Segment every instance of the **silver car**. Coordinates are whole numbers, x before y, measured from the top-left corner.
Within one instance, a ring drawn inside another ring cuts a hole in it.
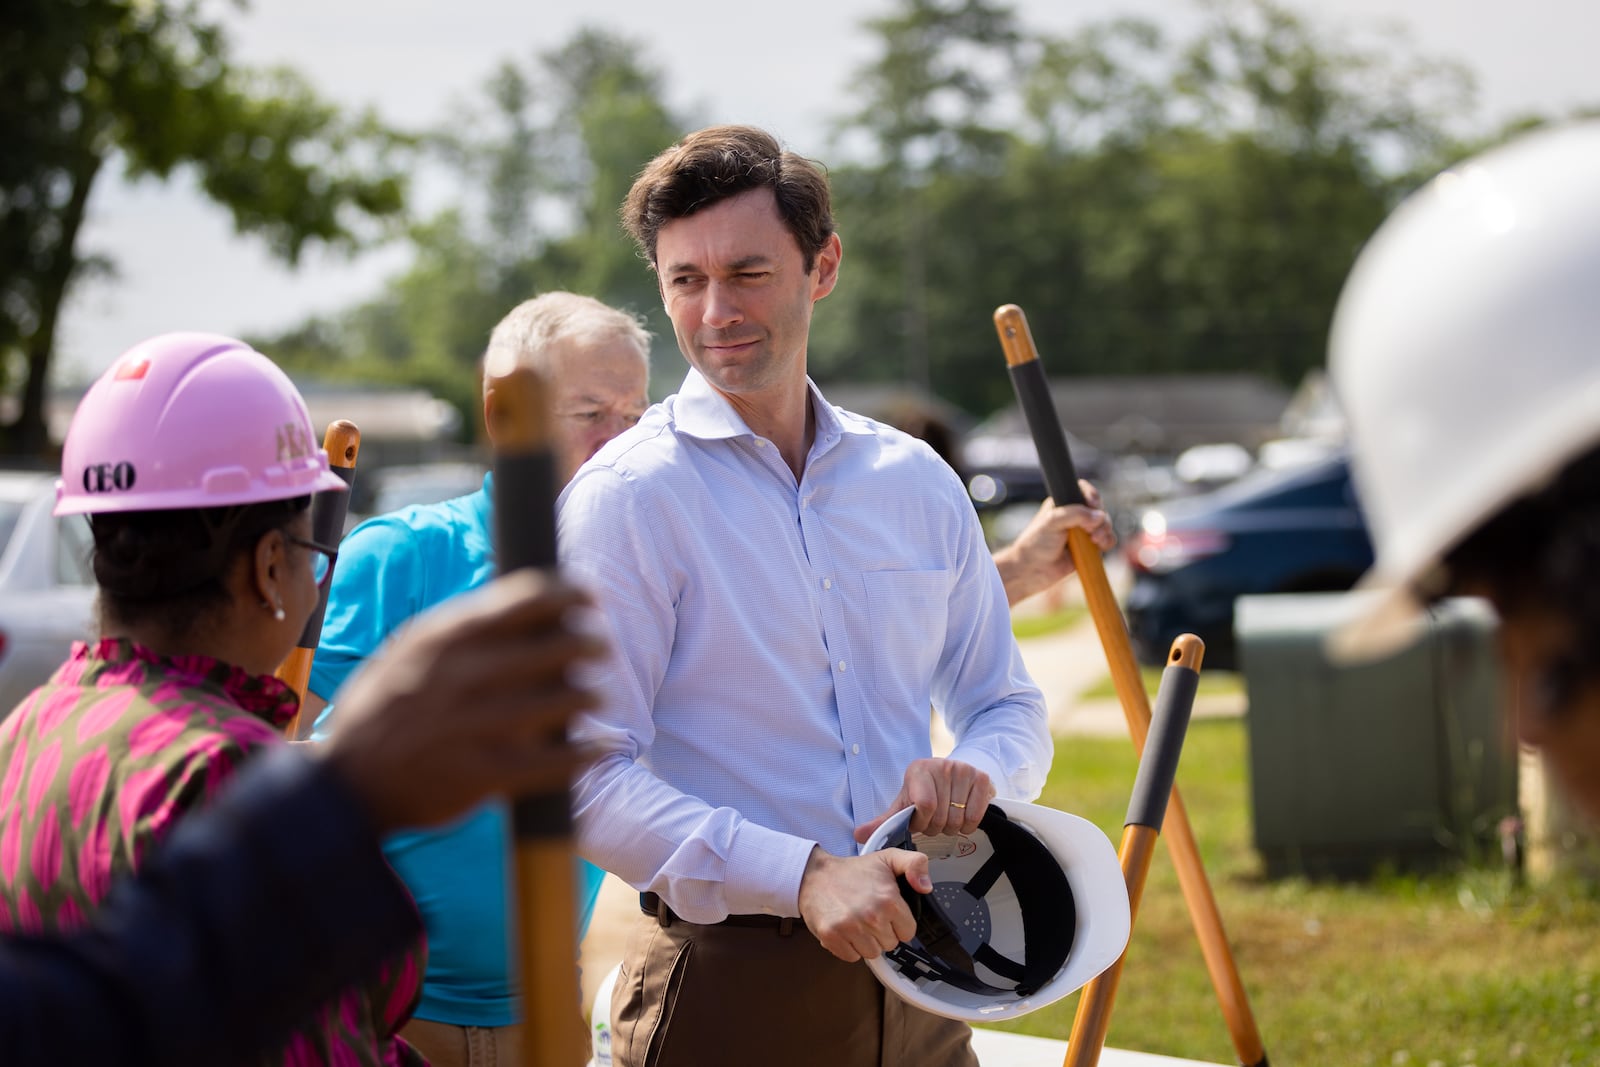
[[[88,558],[92,542],[84,516],[53,517],[56,474],[36,471],[0,471],[0,719],[10,712],[31,690],[43,683],[68,656],[72,642],[92,637],[95,585]]]

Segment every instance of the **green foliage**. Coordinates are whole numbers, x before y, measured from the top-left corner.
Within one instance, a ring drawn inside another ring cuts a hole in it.
[[[1000,130],[986,124],[986,112],[1010,78],[1022,32],[1010,7],[988,0],[905,0],[895,13],[863,22],[883,43],[882,57],[859,72],[856,82],[863,105],[846,126],[871,131],[883,163],[904,178],[951,165],[981,163],[1004,137]]]
[[[527,68],[506,62],[485,81],[481,102],[426,139],[433,159],[450,171],[461,194],[457,204],[412,229],[413,261],[376,299],[343,313],[259,342],[288,366],[348,380],[400,381],[427,387],[460,408],[464,433],[475,433],[480,420],[478,362],[493,326],[515,305],[544,291],[568,288],[646,316],[658,336],[668,336],[652,278],[620,230],[616,210],[641,163],[681,135],[681,127],[662,105],[660,76],[638,62],[639,44],[595,30],[580,30],[567,44],[539,56]],[[681,366],[669,342],[655,363],[675,382]]]
[[[559,142],[570,147],[560,155],[575,167],[568,190],[577,225],[551,242],[548,258],[549,286],[585,293],[645,317],[662,343],[656,346],[655,378],[676,385],[684,367],[671,338],[670,325],[661,309],[654,277],[620,227],[618,209],[643,162],[682,136],[686,125],[664,107],[661,76],[636,58],[645,51],[640,42],[586,29],[565,45],[542,58],[552,77],[559,122],[556,127]]]
[[[1064,631],[1074,626],[1082,620],[1088,609],[1083,605],[1074,603],[1052,612],[1042,614],[1022,615],[1014,614],[1012,624],[1013,635],[1020,640],[1044,636]]]
[[[1471,104],[1471,78],[1455,66],[1409,56],[1400,43],[1355,47],[1271,0],[1202,0],[1202,27],[1182,41],[1139,19],[1110,19],[1062,36],[1033,32],[997,0],[902,0],[865,24],[878,47],[851,81],[852,109],[838,120],[828,160],[845,254],[842,283],[814,316],[808,365],[817,378],[922,383],[980,417],[1013,401],[990,318],[1000,303],[1022,304],[1053,374],[1250,372],[1293,383],[1322,362],[1332,305],[1359,247],[1399,197],[1439,167],[1498,135],[1463,144],[1446,133]],[[615,211],[638,168],[684,128],[661,104],[662,84],[639,42],[585,29],[525,66],[508,64],[491,78],[482,99],[431,141],[464,190],[455,212],[415,231],[416,263],[371,304],[335,318],[325,331],[332,343],[307,358],[347,376],[374,364],[433,377],[447,365],[467,375],[498,315],[543,288],[572,288],[644,314],[657,334],[655,394],[674,386],[683,371],[650,274],[618,230]]]
[[[1196,692],[1197,696],[1243,696],[1243,682],[1238,672],[1204,669],[1200,672]],[[1117,700],[1117,693],[1112,679],[1108,676],[1078,695],[1080,701]],[[1145,691],[1153,699],[1158,690],[1164,671],[1163,667],[1142,667],[1140,672]]]
[[[1293,383],[1323,362],[1326,331],[1341,282],[1361,245],[1399,198],[1440,167],[1512,131],[1455,136],[1472,101],[1471,76],[1455,66],[1411,55],[1401,40],[1355,46],[1273,0],[1201,0],[1201,27],[1182,40],[1141,19],[1112,18],[1061,36],[1033,31],[999,0],[901,0],[864,24],[876,48],[853,80],[827,156],[845,254],[841,285],[816,312],[808,358],[816,378],[921,383],[980,417],[1013,401],[990,318],[999,304],[1022,304],[1052,374],[1250,372]],[[448,123],[422,140],[426,163],[447,176],[454,200],[407,231],[414,261],[369,302],[260,341],[283,362],[336,377],[435,384],[462,409],[462,426],[477,427],[477,361],[492,326],[516,303],[551,288],[579,290],[643,315],[657,336],[653,393],[675,386],[683,369],[651,275],[620,231],[615,213],[637,170],[688,125],[663,105],[664,86],[641,41],[586,28],[554,48],[499,67]],[[247,74],[230,67],[221,33],[191,6],[116,0],[20,0],[5,17],[48,44],[15,69],[21,31],[0,30],[0,117],[17,130],[35,185],[21,184],[0,158],[0,242],[0,280],[0,352],[52,332],[26,285],[62,267],[49,250],[71,246],[81,204],[106,152],[84,152],[62,130],[93,130],[92,143],[116,148],[133,173],[164,176],[180,165],[198,166],[206,189],[291,263],[307,239],[343,243],[359,235],[358,219],[389,214],[402,190],[390,159],[397,143],[370,120],[344,121],[288,74]],[[116,34],[83,28],[111,18]],[[71,258],[69,277],[91,266]]]
[[[237,230],[262,236],[277,255],[294,264],[309,241],[351,248],[372,235],[366,224],[396,216],[403,206],[403,174],[393,156],[406,143],[369,117],[346,119],[289,71],[253,72],[232,65],[221,25],[192,0],[9,0],[0,18],[0,193],[0,367],[20,362],[27,368],[20,412],[10,444],[28,453],[44,447],[43,401],[61,304],[74,281],[90,267],[76,244],[93,185],[108,162],[120,159],[130,177],[169,178],[179,167],[193,168],[206,195],[231,212]]]
[[[1348,47],[1270,0],[1207,4],[1205,28],[1190,42],[1170,42],[1150,23],[1114,19],[1063,38],[1023,34],[1000,4],[906,0],[894,15],[869,23],[881,36],[880,54],[860,73],[866,104],[839,124],[840,145],[866,146],[866,159],[833,170],[849,282],[818,317],[811,363],[821,376],[921,380],[980,415],[1010,401],[989,316],[1000,303],[1020,303],[1054,373],[1255,372],[1292,384],[1323,361],[1326,331],[1340,286],[1361,244],[1402,194],[1454,153],[1445,125],[1471,102],[1471,80],[1457,68]]]

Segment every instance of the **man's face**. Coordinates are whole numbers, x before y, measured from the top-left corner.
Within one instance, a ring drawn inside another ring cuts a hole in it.
[[[840,246],[836,236],[820,252],[810,273],[805,270],[801,250],[779,215],[772,191],[764,188],[746,192],[664,225],[657,236],[656,259],[664,305],[685,358],[721,394],[753,401],[776,386],[788,385],[805,375],[805,352],[813,302],[831,291],[837,276]]]
[[[648,370],[635,343],[617,334],[592,338],[571,338],[556,345],[549,353],[551,373],[552,405],[555,416],[555,448],[562,485],[571,479],[581,465],[611,439],[638,422],[648,405]]]

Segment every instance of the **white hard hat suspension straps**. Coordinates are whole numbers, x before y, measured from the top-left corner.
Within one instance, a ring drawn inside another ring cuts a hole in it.
[[[964,882],[936,882],[932,894],[917,893],[901,875],[900,890],[918,924],[916,937],[885,954],[910,980],[935,979],[977,995],[1028,997],[1057,974],[1072,950],[1077,918],[1074,897],[1065,873],[1048,848],[1028,831],[1010,821],[999,807],[991,804],[980,823],[979,832],[987,836],[994,850],[975,874]],[[985,898],[1001,877],[1005,877],[1017,898],[1023,925],[1024,960],[1020,962],[1001,954],[991,945],[991,922]],[[918,850],[907,825],[890,846],[913,851]],[[978,975],[979,966],[1013,984],[997,986]]]

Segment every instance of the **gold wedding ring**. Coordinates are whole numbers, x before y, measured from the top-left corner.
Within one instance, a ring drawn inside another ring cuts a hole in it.
[[[950,802],[951,807],[964,810],[968,806],[964,803]]]

